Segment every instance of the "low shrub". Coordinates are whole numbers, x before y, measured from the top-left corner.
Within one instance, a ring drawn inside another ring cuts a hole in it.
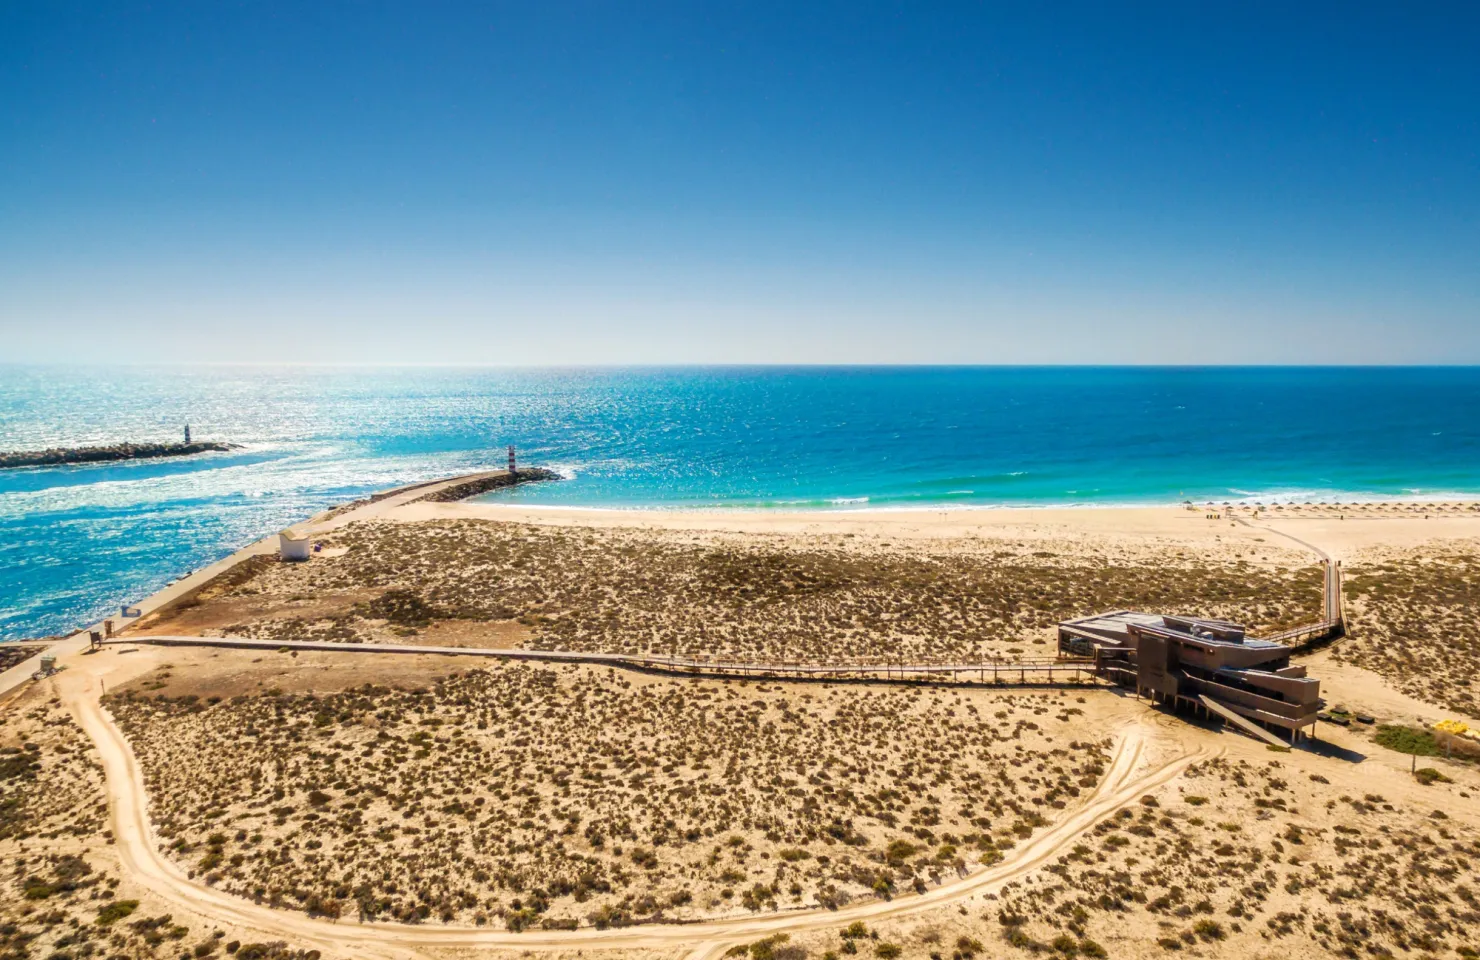
[[[1401,725],[1379,725],[1374,736],[1374,741],[1380,745],[1397,752],[1421,756],[1435,756],[1440,753],[1432,732],[1423,729]]]
[[[107,926],[132,914],[138,907],[138,900],[116,900],[99,909],[96,923],[100,925]]]

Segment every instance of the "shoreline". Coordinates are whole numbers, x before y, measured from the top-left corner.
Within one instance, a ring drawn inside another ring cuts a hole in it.
[[[80,654],[89,644],[89,634],[94,631],[103,632],[105,620],[113,620],[118,634],[143,617],[179,600],[245,561],[257,556],[275,554],[279,549],[277,532],[270,532],[213,561],[206,563],[138,600],[122,604],[139,611],[135,617],[126,618],[116,614],[61,632],[53,640],[39,641],[35,638],[20,638],[16,642],[31,643],[39,647],[38,654],[0,673],[0,699],[31,681],[43,653],[65,656]],[[500,471],[485,471],[447,477],[429,482],[414,483],[382,490],[376,499],[346,501],[288,525],[312,535],[326,533],[361,518],[379,515],[434,491],[481,478]]]
[[[1028,521],[1113,516],[1132,518],[1152,515],[1204,522],[1210,509],[1219,521],[1337,520],[1344,515],[1348,524],[1369,521],[1413,521],[1419,517],[1374,512],[1391,507],[1416,511],[1447,506],[1451,512],[1429,509],[1434,520],[1480,520],[1480,499],[1425,502],[1408,500],[1365,504],[1293,504],[1277,512],[1237,504],[1208,506],[1181,502],[1149,504],[973,505],[864,506],[831,508],[727,506],[723,505],[670,507],[641,505],[622,506],[518,502],[470,499],[433,505],[481,519],[492,519],[548,516],[554,517],[644,521],[709,519],[754,522],[774,521],[845,522],[929,520],[942,517],[961,522],[993,523],[1002,520]],[[398,519],[407,519],[407,507],[397,511]]]
[[[749,513],[771,515],[779,513],[856,514],[965,511],[995,512],[999,511],[1126,510],[1179,509],[1200,511],[1206,507],[1230,507],[1244,511],[1261,504],[1261,509],[1269,509],[1277,505],[1285,509],[1356,507],[1480,506],[1480,494],[1467,493],[1421,498],[1415,497],[1345,500],[1234,500],[1212,501],[1193,500],[1153,501],[1077,501],[1030,503],[977,503],[953,501],[922,502],[883,505],[867,502],[868,498],[853,498],[837,501],[801,501],[688,503],[671,505],[653,504],[600,504],[537,502],[512,503],[471,499],[462,502],[479,506],[499,506],[522,509],[604,512],[683,513]]]

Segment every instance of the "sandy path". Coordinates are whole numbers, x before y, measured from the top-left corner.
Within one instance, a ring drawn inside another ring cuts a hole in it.
[[[1264,530],[1291,541],[1303,548],[1316,554],[1319,560],[1325,563],[1329,563],[1333,560],[1330,555],[1320,547],[1287,531],[1278,529],[1266,522],[1237,518],[1236,522],[1251,528]]]
[[[836,911],[807,910],[684,925],[652,925],[603,930],[505,932],[473,927],[332,922],[255,904],[192,881],[159,851],[149,818],[143,778],[130,746],[99,702],[105,677],[119,670],[117,658],[78,658],[77,666],[54,679],[57,691],[97,747],[106,777],[111,822],[122,867],[132,879],[158,897],[194,914],[261,932],[264,937],[350,956],[391,958],[432,956],[446,950],[492,948],[572,950],[579,949],[653,949],[696,948],[694,956],[711,957],[725,947],[781,932],[795,933],[837,928],[854,921],[904,917],[995,890],[1051,861],[1097,822],[1183,772],[1190,764],[1213,753],[1207,748],[1185,750],[1167,761],[1147,764],[1148,738],[1157,736],[1157,725],[1150,716],[1128,722],[1121,730],[1109,771],[1077,808],[1009,854],[1007,860],[917,895],[889,901],[870,901]]]
[[[1480,536],[1480,516],[1391,517],[1383,518],[1349,517],[1344,520],[1332,517],[1306,518],[1274,517],[1266,515],[1255,521],[1270,531],[1295,540],[1322,554],[1340,561],[1359,559],[1365,551],[1375,547],[1407,549],[1448,541],[1472,541]]]

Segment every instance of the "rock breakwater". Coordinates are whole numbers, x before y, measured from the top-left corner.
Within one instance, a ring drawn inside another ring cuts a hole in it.
[[[104,446],[53,448],[40,451],[28,451],[0,453],[0,469],[119,461],[187,456],[208,452],[222,452],[241,448],[236,444],[208,441],[198,441],[187,443],[123,443]]]
[[[560,479],[560,475],[554,471],[542,468],[528,468],[492,476],[482,477],[446,487],[422,497],[419,501],[440,502],[452,502],[464,500],[492,490],[524,483],[554,480]]]

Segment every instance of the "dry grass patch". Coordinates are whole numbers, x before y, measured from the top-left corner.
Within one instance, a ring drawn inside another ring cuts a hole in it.
[[[1174,953],[1229,940],[1243,945],[1217,953],[1245,955],[1263,942],[1290,950],[1313,947],[1340,956],[1447,955],[1476,947],[1473,933],[1479,923],[1480,835],[1449,820],[1443,812],[1394,803],[1377,794],[1339,795],[1285,761],[1214,760],[1193,767],[1180,787],[1167,787],[1103,823],[1036,881],[1011,887],[994,913],[1004,941],[1014,946],[1054,945],[1059,937],[1113,942],[1134,936],[1154,938],[1163,950]]]
[[[25,646],[9,643],[0,643],[0,671],[8,670],[43,652],[41,648],[29,645]]]

